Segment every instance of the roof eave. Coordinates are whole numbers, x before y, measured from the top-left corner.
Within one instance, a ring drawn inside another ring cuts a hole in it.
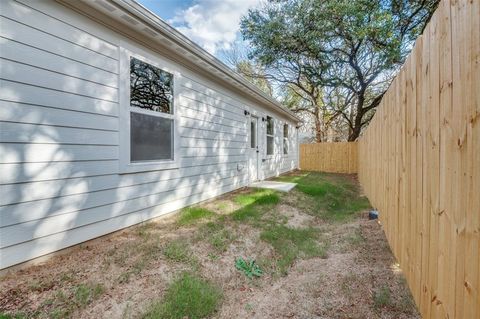
[[[109,0],[119,6],[129,14],[149,25],[164,36],[205,62],[246,88],[253,93],[256,100],[293,120],[297,123],[301,122],[300,118],[292,112],[281,105],[281,104],[265,94],[264,92],[227,66],[222,62],[165,22],[155,14],[134,0]],[[211,73],[212,76],[219,77],[215,73]]]

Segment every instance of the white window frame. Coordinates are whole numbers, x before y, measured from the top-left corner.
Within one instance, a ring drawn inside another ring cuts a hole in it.
[[[120,110],[119,115],[120,122],[119,129],[119,173],[130,173],[171,169],[175,169],[180,167],[180,163],[179,159],[180,155],[179,113],[178,94],[179,91],[178,80],[180,76],[169,63],[155,56],[142,52],[142,54],[132,52],[126,49],[122,48],[120,52],[119,85],[119,106]],[[173,112],[170,114],[152,111],[139,108],[133,108],[130,105],[130,58],[135,58],[172,74],[173,76]],[[173,159],[139,162],[131,162],[130,114],[133,110],[137,113],[171,119],[173,120]]]
[[[289,155],[290,151],[290,126],[286,121],[282,126],[282,155],[287,156]],[[285,127],[287,127],[287,135],[285,138]],[[287,146],[287,151],[285,154],[285,143]]]
[[[266,115],[265,118],[265,153],[267,158],[272,158],[275,154],[276,147],[275,146],[275,131],[276,133],[275,126],[275,119],[274,117],[270,115]],[[273,145],[273,147],[272,154],[268,154],[268,137],[272,137]],[[269,116],[272,120],[273,134],[268,134],[268,120]]]

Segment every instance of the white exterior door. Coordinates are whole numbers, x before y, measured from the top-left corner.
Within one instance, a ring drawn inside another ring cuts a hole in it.
[[[254,116],[251,116],[249,126],[250,129],[248,150],[249,158],[248,164],[249,170],[249,178],[250,182],[258,181],[259,177],[259,159],[260,161],[259,151],[258,134],[259,136],[258,118]]]

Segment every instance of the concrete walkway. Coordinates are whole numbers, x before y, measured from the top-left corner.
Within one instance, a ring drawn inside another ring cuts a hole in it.
[[[249,185],[250,187],[261,188],[272,189],[277,191],[288,192],[296,186],[296,184],[294,183],[283,182],[269,181],[259,181],[253,183]]]

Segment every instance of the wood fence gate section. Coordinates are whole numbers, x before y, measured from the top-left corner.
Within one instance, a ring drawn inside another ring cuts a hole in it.
[[[386,93],[372,121],[359,142],[359,179],[372,205],[379,210],[381,222],[391,247],[400,264],[423,318],[480,318],[480,74],[480,0],[442,0],[437,10],[399,73]]]
[[[340,142],[336,143],[327,143],[305,144],[300,144],[300,170],[317,171],[337,173],[348,173],[350,174],[357,173],[357,165],[358,161],[357,156],[357,142]]]

